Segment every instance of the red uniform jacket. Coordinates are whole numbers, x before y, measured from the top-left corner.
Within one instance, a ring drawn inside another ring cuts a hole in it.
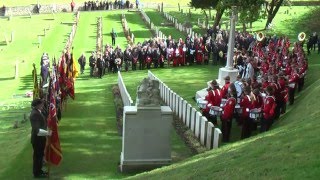
[[[293,87],[288,87],[291,88],[296,88],[297,84],[299,80],[299,75],[296,73],[292,73],[290,77],[289,78],[289,84],[293,83],[296,85]]]
[[[228,98],[226,102],[224,107],[223,108],[223,112],[221,116],[222,120],[230,121],[232,119],[236,103],[236,99],[233,97],[229,97],[231,98]]]
[[[230,83],[231,82],[227,82],[222,88],[221,90],[221,94],[222,98],[226,99],[227,97],[228,90]]]
[[[264,113],[264,119],[268,120],[273,118],[274,114],[275,104],[275,98],[272,96],[267,96],[265,102],[263,111]]]
[[[252,108],[262,108],[263,106],[263,98],[261,94],[261,93],[258,95],[256,95],[255,100],[256,101],[253,101],[252,105],[253,103],[253,106]]]
[[[242,117],[245,118],[249,118],[249,113],[252,108],[252,103],[251,99],[249,95],[246,95],[241,99],[240,104],[241,108],[242,106]]]
[[[220,107],[221,101],[222,100],[221,93],[219,89],[217,89],[209,91],[207,96],[205,98],[208,102],[206,109],[203,109],[203,112],[209,112],[210,108],[210,104],[212,106],[216,106]]]
[[[269,86],[272,86],[274,90],[274,95],[277,100],[278,96],[279,98],[281,94],[280,93],[280,89],[278,83],[273,82],[269,84],[271,85]]]

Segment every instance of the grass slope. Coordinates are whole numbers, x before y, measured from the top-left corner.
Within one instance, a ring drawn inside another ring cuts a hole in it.
[[[145,11],[149,18],[150,18],[151,22],[153,22],[155,26],[159,27],[159,30],[163,32],[167,37],[170,35],[173,37],[171,38],[178,40],[180,38],[185,39],[186,36],[178,30],[173,26],[162,26],[161,23],[166,23],[168,22],[164,17],[160,15],[160,13],[155,10],[147,10]]]
[[[133,177],[132,179],[170,179],[183,178],[192,179],[202,177],[199,179],[210,179],[219,177],[219,179],[299,179],[317,179],[320,174],[319,166],[320,162],[319,160],[320,156],[319,148],[316,144],[320,141],[320,137],[314,135],[318,133],[320,113],[317,107],[320,105],[318,100],[320,97],[320,79],[308,88],[300,98],[300,102],[294,106],[292,110],[286,117],[286,122],[281,122],[286,125],[278,127],[268,132],[251,138],[246,140],[235,143],[229,145],[191,158],[184,162],[167,167],[149,172]]]

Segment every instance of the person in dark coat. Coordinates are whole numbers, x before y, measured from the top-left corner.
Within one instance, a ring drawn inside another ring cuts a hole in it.
[[[95,53],[93,51],[91,55],[89,58],[90,73],[90,77],[93,77],[93,73],[96,63]]]
[[[103,58],[102,59],[101,54],[98,54],[97,61],[98,75],[99,78],[102,78],[104,65]]]
[[[113,27],[112,30],[111,34],[112,42],[112,46],[115,46],[116,42],[117,33],[115,31]]]
[[[48,175],[46,172],[42,171],[43,160],[46,141],[46,136],[50,136],[51,135],[51,131],[46,130],[47,126],[46,121],[46,117],[42,114],[43,110],[44,104],[43,100],[39,99],[34,99],[31,104],[32,108],[30,115],[30,120],[32,129],[31,132],[31,142],[33,149],[33,174],[35,178],[48,177]]]
[[[85,67],[86,63],[86,58],[84,53],[81,53],[83,54],[79,57],[78,62],[80,66],[80,73],[83,74],[84,72]]]

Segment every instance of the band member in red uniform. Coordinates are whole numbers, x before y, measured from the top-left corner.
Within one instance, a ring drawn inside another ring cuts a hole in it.
[[[241,139],[247,138],[251,136],[252,121],[249,117],[249,113],[252,108],[252,101],[250,96],[251,90],[250,86],[245,86],[244,89],[244,93],[242,96],[241,100],[240,105],[242,109],[242,116],[241,116],[243,124],[242,127]]]
[[[183,44],[182,48],[180,49],[181,57],[181,61],[180,63],[183,67],[186,63],[186,55],[187,49],[186,44]]]
[[[173,67],[175,67],[179,65],[180,53],[178,45],[174,50],[173,57]]]
[[[228,98],[225,104],[222,108],[223,108],[223,112],[221,116],[222,128],[223,141],[225,142],[229,142],[231,129],[232,125],[232,120],[235,107],[236,103],[237,93],[236,89],[233,83],[229,85],[228,92]]]
[[[196,47],[196,60],[197,64],[202,64],[203,58],[203,45],[202,44],[198,44]]]
[[[276,105],[275,98],[273,95],[274,90],[272,86],[268,86],[266,90],[267,96],[265,100],[263,111],[263,117],[261,121],[261,127],[260,132],[263,132],[268,131],[273,123],[275,110]]]
[[[289,90],[288,94],[289,96],[289,103],[291,106],[294,102],[294,95],[298,80],[299,80],[298,69],[293,69],[293,71],[290,77],[289,78]]]
[[[280,109],[280,113],[283,114],[286,112],[286,103],[285,98],[287,93],[286,88],[286,80],[283,73],[281,72],[280,71],[279,76],[278,82],[279,88],[280,93],[277,102],[278,100],[277,104],[278,104]]]
[[[299,72],[298,88],[298,92],[299,92],[303,89],[305,77],[306,72],[307,68],[307,64],[305,60],[303,60],[300,65]]]
[[[217,117],[209,114],[210,108],[212,106],[216,106],[220,107],[221,101],[221,93],[219,87],[219,86],[216,80],[213,80],[211,83],[211,85],[213,89],[211,90],[209,90],[208,94],[205,98],[208,102],[206,109],[203,110],[203,115],[206,116],[209,121],[216,125],[217,125]]]
[[[221,91],[221,95],[223,99],[227,99],[229,84],[230,86],[230,76],[227,76],[223,79],[225,80],[225,84],[222,88]]]

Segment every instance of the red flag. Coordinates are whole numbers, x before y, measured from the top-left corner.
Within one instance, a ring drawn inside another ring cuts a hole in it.
[[[47,122],[48,129],[52,131],[51,137],[50,135],[47,140],[46,153],[46,160],[49,164],[58,165],[59,165],[62,159],[62,154],[59,137],[58,130],[56,107],[55,92],[54,87],[52,82],[51,80],[50,87],[50,99],[49,114]]]

